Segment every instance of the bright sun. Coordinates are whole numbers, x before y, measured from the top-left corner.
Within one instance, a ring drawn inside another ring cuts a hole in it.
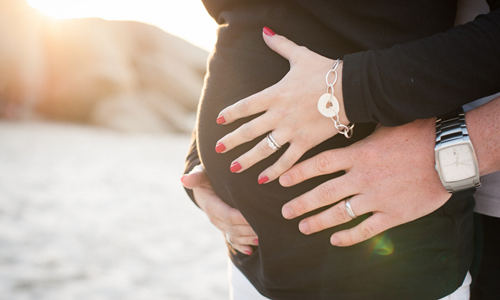
[[[210,17],[203,7],[201,0],[184,0],[180,1],[168,0],[143,0],[139,1],[109,0],[28,0],[28,3],[45,15],[56,18],[67,18],[98,17],[111,20],[134,20],[149,23],[157,26],[171,33],[187,40],[194,44],[203,48],[209,50],[213,47],[215,40],[216,23]]]

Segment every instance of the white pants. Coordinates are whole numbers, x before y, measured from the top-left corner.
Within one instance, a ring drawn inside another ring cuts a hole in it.
[[[270,299],[261,295],[253,286],[250,282],[232,262],[228,259],[228,268],[229,290],[231,300],[268,300]],[[461,287],[460,287],[455,291],[451,294],[438,300],[468,300],[470,296],[469,288],[471,283],[471,277],[469,273],[467,273],[466,277]]]

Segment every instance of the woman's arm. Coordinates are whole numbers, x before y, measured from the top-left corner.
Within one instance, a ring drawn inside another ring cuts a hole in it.
[[[397,45],[387,49],[364,51],[344,56],[343,81],[343,94],[347,117],[352,122],[371,122],[380,123],[387,126],[400,125],[419,118],[427,118],[446,113],[472,100],[493,94],[500,90],[500,0],[489,1],[491,12],[477,17],[474,21],[453,28],[445,32],[415,41]]]

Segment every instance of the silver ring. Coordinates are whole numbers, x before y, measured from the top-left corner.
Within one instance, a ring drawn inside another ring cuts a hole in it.
[[[229,232],[226,232],[225,234],[225,238],[228,244],[233,247],[233,242],[232,244],[231,238]]]
[[[350,199],[348,199],[344,201],[345,203],[345,209],[349,216],[353,219],[355,219],[357,217],[352,208],[350,203]]]
[[[266,137],[267,143],[270,148],[274,151],[280,150],[281,146],[279,143],[278,144],[272,135],[272,133],[269,133]]]

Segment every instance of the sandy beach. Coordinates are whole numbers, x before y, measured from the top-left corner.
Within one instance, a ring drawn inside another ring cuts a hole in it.
[[[100,300],[212,299],[227,299],[226,274],[226,252],[222,236],[184,193],[179,181],[189,140],[186,135],[129,135],[103,129],[60,123],[33,122],[17,123],[2,121],[0,125],[0,299],[67,300],[71,299]]]

